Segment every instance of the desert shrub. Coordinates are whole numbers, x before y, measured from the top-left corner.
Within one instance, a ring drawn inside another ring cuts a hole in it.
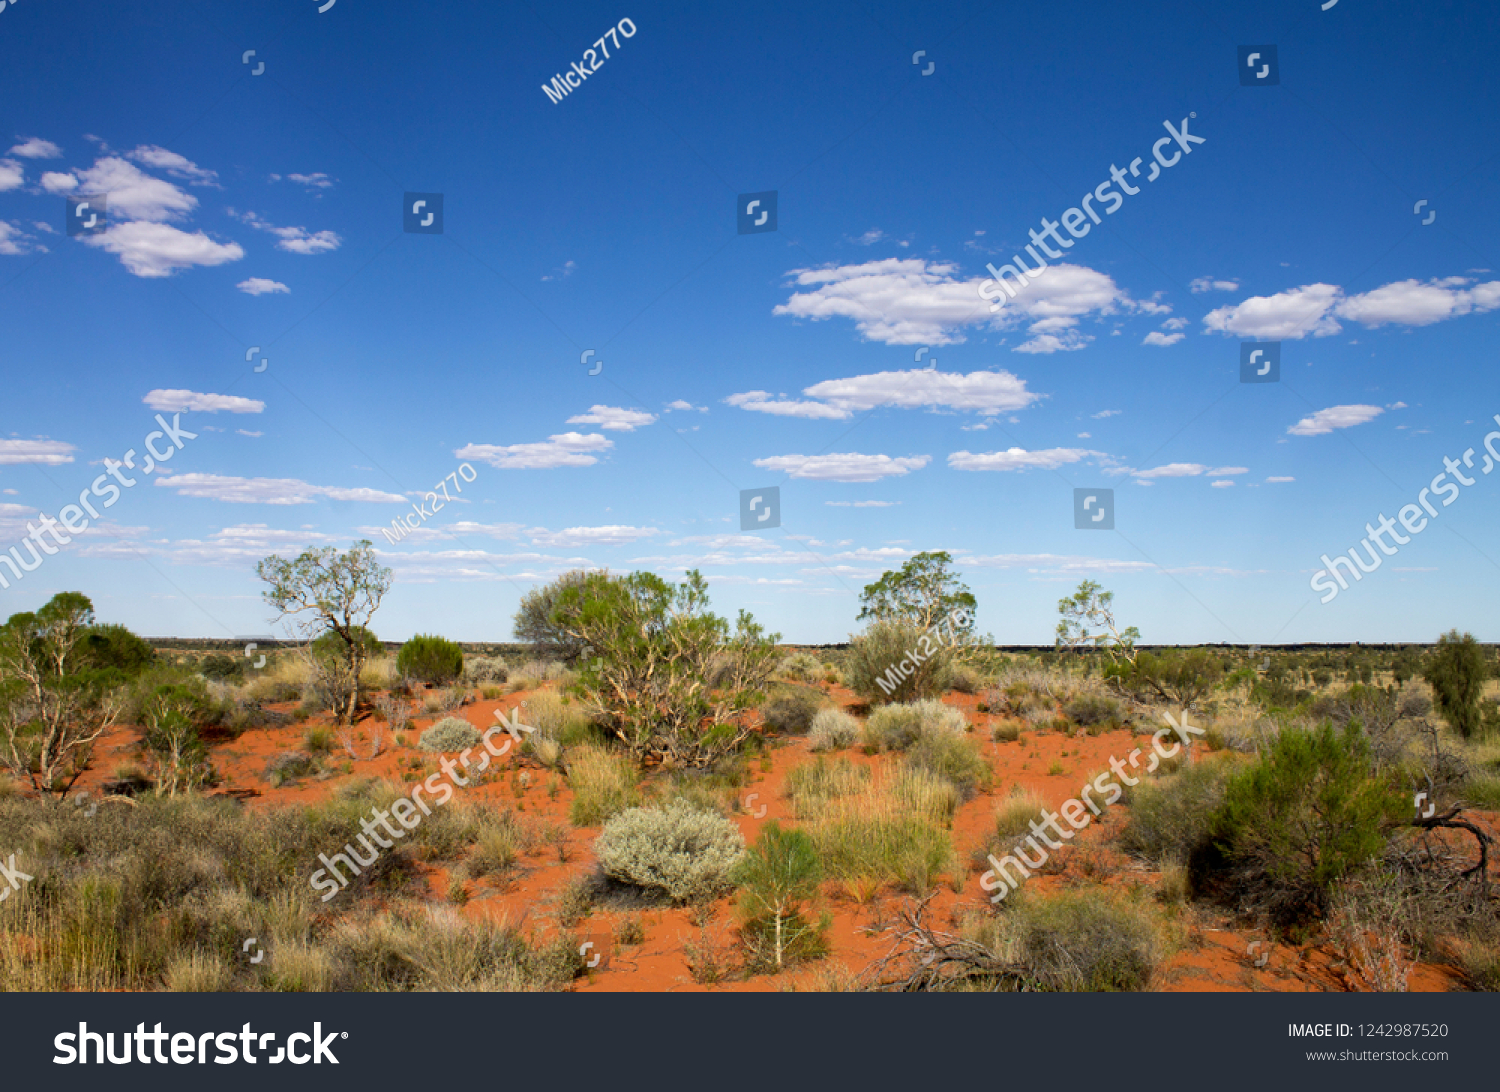
[[[594,847],[601,868],[612,880],[659,893],[677,903],[707,901],[733,888],[732,873],[745,851],[744,841],[734,823],[717,814],[676,804],[663,808],[629,808],[607,822]]]
[[[970,799],[979,791],[988,789],[992,781],[992,771],[975,743],[966,736],[950,731],[937,731],[923,733],[907,750],[904,761],[907,767],[928,772],[953,786],[962,800]]]
[[[569,627],[557,614],[566,591],[584,588],[591,576],[605,575],[584,570],[572,570],[546,585],[534,589],[524,595],[514,617],[513,628],[516,639],[530,644],[542,655],[561,659],[570,664],[578,661],[589,649],[588,639],[570,631]]]
[[[1031,833],[1031,822],[1038,819],[1046,809],[1044,799],[1035,791],[1015,786],[994,814],[995,832],[997,838],[1007,842],[1007,846],[1018,837],[1023,837]]]
[[[636,786],[636,771],[628,759],[597,745],[584,745],[569,754],[567,765],[568,783],[574,794],[570,809],[570,822],[579,827],[597,826],[637,803],[639,798]]]
[[[465,656],[461,679],[466,683],[472,685],[481,685],[487,683],[505,683],[509,676],[509,669],[501,656],[489,657],[479,655]]]
[[[801,735],[808,732],[819,709],[823,707],[825,700],[819,692],[799,686],[781,688],[760,708],[765,727],[771,731],[784,734]]]
[[[424,731],[419,738],[419,748],[424,751],[437,752],[452,752],[474,747],[480,743],[481,739],[480,733],[466,721],[456,717],[446,717]]]
[[[1107,725],[1118,726],[1121,722],[1121,707],[1118,701],[1103,695],[1084,693],[1075,697],[1063,705],[1063,714],[1079,726]]]
[[[206,679],[213,681],[237,681],[243,677],[247,660],[219,653],[204,657],[198,664],[198,671]]]
[[[949,781],[930,770],[913,766],[904,762],[894,769],[882,787],[882,793],[904,812],[945,827],[951,825],[952,819],[963,797],[959,789]]]
[[[1015,956],[1042,989],[1061,991],[1117,992],[1146,990],[1165,954],[1161,926],[1150,908],[1097,890],[1060,893],[1052,897],[1023,900],[1012,912],[1010,924],[1015,940]]]
[[[599,734],[579,704],[554,691],[548,690],[534,694],[522,703],[521,716],[525,723],[536,731],[527,734],[528,744],[539,737],[554,740],[560,748],[569,747],[588,742],[599,742]]]
[[[706,767],[738,751],[755,729],[745,713],[764,700],[763,688],[777,666],[776,634],[769,634],[743,609],[733,629],[728,621],[709,612],[707,584],[698,570],[690,570],[684,583],[675,586],[646,571],[619,578],[597,572],[561,592],[552,616],[557,624],[592,647],[594,654],[583,662],[575,685],[591,718],[623,742],[637,760],[655,759],[684,766]]]
[[[798,651],[787,656],[781,663],[777,673],[783,678],[802,683],[814,683],[822,679],[825,673],[824,665],[817,657],[807,651]]]
[[[835,760],[820,758],[797,766],[788,771],[785,790],[792,802],[794,814],[799,818],[812,818],[822,813],[829,801],[866,790],[872,781],[869,767],[854,764],[848,757],[841,756]]]
[[[1130,818],[1119,839],[1121,846],[1126,852],[1156,863],[1187,860],[1211,842],[1214,819],[1223,801],[1227,782],[1242,766],[1231,754],[1210,757],[1175,773],[1152,780],[1144,780],[1129,791]]]
[[[1186,651],[1138,652],[1133,661],[1125,661],[1105,666],[1104,677],[1115,679],[1124,691],[1141,700],[1157,700],[1188,708],[1216,686],[1226,671],[1222,659],[1202,649],[1191,649]]]
[[[740,901],[741,937],[750,970],[780,971],[786,966],[816,958],[826,953],[828,918],[814,924],[806,918],[807,903],[816,895],[823,870],[813,840],[803,831],[783,830],[776,821],[765,824],[755,845],[745,853],[736,869],[733,880],[743,889]]]
[[[464,657],[459,644],[434,635],[418,635],[403,643],[396,659],[396,672],[403,677],[434,685],[446,685],[460,678],[464,673]]]
[[[1483,649],[1470,634],[1460,635],[1456,629],[1443,635],[1428,660],[1423,676],[1432,688],[1437,709],[1453,728],[1466,738],[1480,734],[1483,724],[1480,702],[1489,670]]]
[[[958,692],[970,695],[980,693],[985,683],[985,678],[977,669],[968,664],[959,662],[953,665],[950,673],[949,688]]]
[[[967,729],[967,723],[961,711],[949,707],[934,699],[924,699],[912,703],[887,705],[875,710],[866,721],[863,736],[866,747],[881,751],[905,750],[925,735],[944,734],[961,734]]]
[[[949,688],[955,656],[953,645],[939,641],[915,624],[893,619],[875,621],[863,633],[853,637],[845,657],[844,674],[851,689],[871,703],[906,702],[923,698],[937,698]]]
[[[809,746],[813,752],[839,750],[853,745],[860,736],[860,724],[856,719],[841,709],[826,707],[819,710],[813,718],[809,735]]]
[[[74,649],[68,665],[70,671],[99,670],[113,667],[127,676],[135,676],[155,661],[156,655],[151,645],[122,625],[107,623],[93,625],[86,630],[82,639]]]
[[[1225,786],[1224,799],[1213,821],[1213,852],[1198,856],[1200,874],[1222,873],[1239,899],[1263,907],[1280,926],[1296,926],[1325,916],[1335,885],[1385,849],[1387,831],[1410,811],[1410,796],[1385,779],[1373,777],[1370,745],[1364,734],[1352,724],[1339,733],[1329,723],[1316,730],[1286,728],[1274,737],[1261,761],[1237,773]]]
[[[1021,726],[1013,722],[1002,722],[994,725],[991,735],[994,741],[1015,742],[1021,737]]]

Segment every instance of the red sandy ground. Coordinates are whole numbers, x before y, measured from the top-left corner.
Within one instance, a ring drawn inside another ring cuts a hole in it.
[[[886,886],[861,904],[841,883],[825,883],[823,905],[832,914],[828,958],[784,974],[702,985],[692,975],[689,949],[717,951],[720,962],[734,962],[736,921],[729,899],[715,905],[705,921],[686,909],[653,909],[631,913],[596,911],[570,932],[593,942],[601,964],[574,985],[576,991],[772,991],[810,987],[835,968],[856,975],[891,950],[891,928],[909,897]],[[1021,741],[993,741],[990,728],[1001,719],[978,711],[975,696],[950,694],[943,701],[964,711],[996,775],[992,789],[961,806],[953,822],[954,842],[968,870],[961,895],[945,883],[931,902],[927,921],[948,929],[960,911],[984,909],[988,899],[969,854],[990,834],[995,806],[1017,785],[1038,792],[1051,809],[1078,795],[1085,778],[1106,769],[1112,755],[1125,760],[1136,746],[1149,755],[1150,737],[1121,729],[1093,737],[1035,730],[1025,724]],[[516,785],[515,751],[492,762],[493,779],[455,791],[454,799],[517,810],[528,819],[551,822],[569,831],[565,863],[551,845],[530,852],[503,879],[468,882],[462,913],[472,918],[508,922],[542,938],[557,931],[552,905],[567,881],[593,868],[592,844],[599,828],[572,828],[567,818],[572,795],[561,776],[532,766],[528,787]],[[1247,952],[1252,942],[1268,943],[1265,934],[1239,925],[1225,914],[1197,905],[1183,912],[1186,941],[1159,977],[1159,989],[1171,992],[1324,992],[1357,989],[1346,963],[1325,941],[1297,947],[1277,942],[1263,967]],[[296,806],[324,799],[346,780],[374,776],[400,781],[411,757],[434,758],[410,747],[395,747],[387,731],[384,753],[373,760],[352,760],[352,773],[303,779],[273,790],[263,776],[270,760],[283,752],[301,750],[308,726],[325,722],[317,718],[300,724],[250,730],[234,741],[212,746],[212,760],[223,780],[217,791],[250,789],[260,793],[246,802],[252,808]],[[1160,877],[1112,848],[1110,835],[1124,822],[1119,809],[1112,809],[1054,855],[1045,872],[1026,882],[1045,892],[1078,883],[1152,886]],[[766,821],[792,819],[783,789],[788,770],[810,759],[805,738],[779,741],[771,748],[769,770],[752,760],[752,779],[740,797],[758,796],[734,819],[749,844]],[[139,730],[121,726],[99,741],[92,768],[76,787],[95,791],[119,764],[137,761]],[[529,696],[524,690],[494,701],[476,700],[455,713],[482,731]],[[1411,991],[1444,991],[1463,988],[1449,967],[1418,963],[1407,984]],[[448,905],[449,869],[419,862],[433,903]],[[644,943],[614,950],[613,929],[631,915],[644,926]],[[823,686],[825,693],[846,708],[858,707],[859,698],[843,687]],[[409,743],[432,721],[424,717],[407,729]],[[883,759],[843,751],[855,762],[877,765]],[[342,764],[348,756],[336,749],[328,764]],[[555,780],[559,791],[549,799],[548,785]],[[1064,772],[1047,772],[1056,760]]]

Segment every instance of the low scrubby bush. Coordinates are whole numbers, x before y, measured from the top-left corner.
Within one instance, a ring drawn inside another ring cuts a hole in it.
[[[908,768],[925,771],[953,786],[962,800],[968,800],[978,792],[989,788],[993,776],[989,765],[974,742],[966,736],[947,730],[923,733],[907,750],[904,762]]]
[[[606,823],[594,847],[602,871],[614,881],[657,892],[677,903],[707,901],[733,888],[732,873],[745,852],[745,843],[734,823],[715,813],[697,810],[677,802],[662,809],[645,807],[627,809]]]
[[[912,703],[888,705],[875,710],[867,719],[863,735],[866,747],[879,751],[906,750],[924,736],[938,734],[962,734],[968,726],[961,711],[949,707],[934,699],[924,699]]]
[[[764,725],[770,731],[782,734],[801,735],[808,732],[819,709],[823,707],[826,699],[819,692],[800,686],[780,688],[760,709]]]
[[[1143,781],[1129,790],[1130,818],[1118,841],[1126,852],[1157,864],[1173,861],[1184,862],[1210,844],[1214,819],[1222,803],[1227,782],[1242,765],[1230,754],[1209,757],[1168,776]]]
[[[781,663],[777,673],[783,678],[802,683],[813,683],[822,679],[825,673],[825,668],[821,661],[811,653],[804,651],[799,651],[788,655]]]
[[[873,622],[865,632],[854,637],[845,656],[844,673],[849,687],[870,703],[907,702],[922,698],[936,698],[949,689],[954,663],[954,652],[951,645],[938,641],[928,632],[912,624],[893,620]]]
[[[424,731],[419,738],[419,748],[425,751],[440,752],[458,751],[478,745],[481,739],[480,733],[466,721],[456,717],[446,717]]]
[[[1009,923],[1016,943],[1016,957],[1042,989],[1058,991],[1116,992],[1146,990],[1165,953],[1161,925],[1150,908],[1100,891],[1078,891],[1021,901]]]
[[[433,685],[446,685],[460,678],[464,669],[464,659],[461,647],[456,643],[437,636],[418,634],[403,644],[396,658],[396,670],[399,675]]]
[[[853,745],[860,736],[860,724],[856,719],[841,709],[825,707],[814,716],[809,733],[809,746],[813,752],[839,750]]]
[[[636,769],[628,759],[597,745],[584,745],[569,753],[567,763],[568,783],[574,794],[570,809],[570,820],[575,827],[597,826],[638,802]]]

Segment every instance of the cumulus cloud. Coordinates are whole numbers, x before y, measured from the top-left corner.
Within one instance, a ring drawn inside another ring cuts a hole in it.
[[[192,473],[156,477],[155,485],[175,490],[181,496],[218,500],[229,503],[288,505],[312,504],[321,499],[378,503],[409,503],[403,496],[362,487],[354,488],[320,486],[294,479],[247,478],[212,474]]]
[[[1203,319],[1206,329],[1236,336],[1276,340],[1299,339],[1306,336],[1327,336],[1341,331],[1340,318],[1373,328],[1385,325],[1423,326],[1474,312],[1486,312],[1500,307],[1500,281],[1480,283],[1469,277],[1449,277],[1422,282],[1412,279],[1391,283],[1364,293],[1346,297],[1337,286],[1318,283],[1265,297],[1252,297],[1237,305],[1216,309]]]
[[[287,175],[288,179],[310,189],[322,189],[331,188],[334,184],[333,180],[324,172],[316,172],[309,174],[302,174],[294,173]]]
[[[1216,480],[1211,483],[1212,488],[1223,488],[1232,487],[1236,484],[1230,480]]]
[[[1355,404],[1336,406],[1320,410],[1289,427],[1287,431],[1292,435],[1307,436],[1322,435],[1338,429],[1352,427],[1369,421],[1384,412],[1379,406]]]
[[[462,459],[478,459],[498,468],[519,469],[539,469],[566,466],[588,466],[597,463],[597,454],[611,449],[614,443],[600,434],[569,433],[551,435],[547,441],[509,445],[470,444],[455,451],[455,457]]]
[[[1024,408],[1043,397],[1027,390],[1025,381],[1004,370],[975,372],[967,374],[941,372],[935,369],[916,369],[905,371],[884,372],[820,382],[803,390],[808,400],[789,399],[757,390],[729,396],[724,402],[750,411],[811,418],[846,419],[858,413],[884,406],[910,409],[969,410],[988,416]]]
[[[140,277],[155,278],[170,276],[175,270],[197,266],[214,266],[241,259],[245,253],[237,243],[219,244],[202,232],[188,233],[167,224],[142,221],[130,221],[123,223],[112,223],[103,234],[87,235],[82,238],[87,244],[117,255],[130,273]],[[113,195],[110,196],[110,216],[114,215]]]
[[[1296,481],[1295,478],[1291,476],[1270,476],[1265,480],[1269,483],[1283,483]]]
[[[13,160],[0,159],[0,193],[16,189],[22,186],[24,182],[24,170],[23,165]]]
[[[948,466],[956,470],[979,471],[1016,471],[1030,469],[1051,469],[1102,454],[1084,449],[1060,448],[1031,451],[1012,446],[1009,450],[985,453],[955,452],[948,456]]]
[[[50,192],[64,194],[76,192],[107,195],[110,220],[141,220],[159,222],[187,215],[197,207],[198,200],[168,181],[146,174],[126,159],[115,156],[106,156],[96,161],[93,167],[73,172],[50,172],[42,176],[42,187]]]
[[[165,412],[183,412],[196,411],[214,413],[222,411],[233,413],[262,413],[265,407],[264,402],[237,396],[195,392],[182,389],[158,389],[150,391],[142,401],[153,410]]]
[[[1146,335],[1143,341],[1144,345],[1160,346],[1165,347],[1173,345],[1184,339],[1185,335],[1180,332],[1165,334],[1158,331],[1152,331]]]
[[[708,412],[708,407],[697,407],[688,401],[679,399],[668,403],[665,408],[665,412],[679,411],[690,411],[695,410],[699,412]]]
[[[285,284],[265,278],[252,277],[235,285],[239,290],[253,296],[278,293],[290,294],[290,289]]]
[[[1098,412],[1090,416],[1096,419],[1105,419],[1113,416],[1123,414],[1122,410],[1111,409]]]
[[[654,423],[657,419],[656,415],[646,412],[602,405],[593,405],[587,413],[568,418],[566,423],[595,425],[606,430],[621,431],[629,431]]]
[[[8,154],[33,159],[48,159],[61,157],[62,151],[60,147],[49,141],[39,138],[18,138],[19,143],[9,149]]]
[[[796,479],[864,483],[876,481],[886,477],[903,476],[912,470],[924,467],[930,460],[929,456],[896,457],[853,453],[836,453],[821,455],[787,455],[754,460],[754,466],[785,473]]]
[[[1201,277],[1191,281],[1189,287],[1192,293],[1205,293],[1211,291],[1236,291],[1240,288],[1238,282],[1230,280],[1223,280],[1206,277]]]
[[[0,465],[34,464],[45,465],[59,465],[73,462],[74,445],[62,441],[40,440],[0,439]]]

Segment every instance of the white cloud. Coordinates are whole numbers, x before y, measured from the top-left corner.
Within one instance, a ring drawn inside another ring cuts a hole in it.
[[[49,465],[59,465],[73,462],[74,445],[61,441],[39,440],[0,439],[0,465],[30,464]]]
[[[1231,335],[1269,340],[1299,339],[1309,334],[1327,336],[1338,332],[1341,328],[1329,313],[1340,297],[1340,288],[1320,282],[1265,297],[1251,297],[1237,305],[1216,309],[1202,319],[1208,330]]]
[[[56,193],[80,192],[106,195],[111,222],[139,220],[158,222],[186,215],[198,206],[198,200],[169,182],[146,174],[127,160],[114,156],[107,156],[96,161],[93,167],[67,174],[49,173],[42,177],[43,188]]]
[[[566,279],[576,270],[576,262],[573,260],[567,260],[562,267],[557,268],[550,274],[541,276],[543,282]]]
[[[903,476],[912,470],[924,467],[930,460],[929,456],[896,457],[853,453],[836,453],[823,455],[787,455],[754,460],[754,466],[785,473],[795,479],[864,483],[876,481],[886,477]]]
[[[1175,317],[1164,322],[1162,325],[1164,329],[1173,330],[1180,330],[1185,328],[1191,324],[1188,319],[1180,317]]]
[[[278,236],[277,248],[297,254],[309,255],[338,249],[342,242],[341,237],[330,229],[313,233],[300,226],[277,227],[261,218],[255,213],[247,211],[237,217],[243,222],[257,229]]]
[[[955,452],[948,456],[948,466],[955,470],[978,471],[1014,471],[1030,469],[1051,469],[1101,454],[1086,449],[1056,448],[1029,452],[1019,447],[1014,447],[1009,450],[977,454],[966,451]]]
[[[157,477],[156,486],[173,489],[180,495],[234,503],[282,505],[310,504],[321,498],[333,500],[379,503],[408,503],[407,499],[399,495],[362,487],[350,488],[319,486],[295,479],[247,478],[211,474],[191,473]]]
[[[323,189],[330,188],[335,184],[326,173],[320,172],[309,174],[302,174],[294,173],[287,175],[288,179],[311,189]]]
[[[877,501],[868,500],[855,502],[845,501],[825,501],[825,506],[861,508],[879,508],[897,506],[902,502]]]
[[[596,454],[613,448],[613,442],[599,434],[582,434],[571,432],[551,436],[547,441],[504,446],[480,444],[470,444],[454,452],[455,457],[462,459],[478,459],[498,468],[525,469],[550,468],[564,466],[588,466],[597,463]]]
[[[253,296],[278,293],[290,294],[290,290],[288,286],[280,282],[264,278],[252,277],[235,285],[239,290]]]
[[[1194,293],[1203,293],[1211,291],[1236,291],[1240,288],[1238,282],[1229,280],[1219,280],[1207,277],[1200,277],[1190,282],[1190,291]]]
[[[217,172],[200,168],[181,155],[160,147],[143,145],[128,154],[128,158],[151,167],[164,170],[175,177],[183,179],[194,185],[217,185]]]
[[[47,252],[47,248],[37,243],[34,237],[21,230],[18,225],[0,220],[0,255],[17,256],[35,252]]]
[[[24,183],[24,170],[23,165],[13,160],[0,159],[0,193],[20,188]]]
[[[1210,469],[1204,472],[1211,477],[1221,477],[1246,474],[1250,471],[1246,467],[1226,466]]]
[[[150,391],[142,401],[153,410],[167,412],[182,412],[197,411],[215,413],[222,411],[233,413],[262,413],[265,407],[265,402],[236,396],[195,392],[181,389],[158,389]]]
[[[1144,345],[1160,346],[1165,347],[1173,345],[1184,339],[1185,334],[1178,332],[1164,334],[1158,331],[1152,331],[1146,335],[1143,341]]]
[[[1211,485],[1214,488],[1223,488],[1232,487],[1236,484],[1230,480],[1218,480],[1212,482]]]
[[[237,243],[219,244],[200,231],[190,234],[166,224],[136,221],[122,223],[112,223],[104,234],[83,236],[84,241],[90,245],[118,255],[128,271],[137,276],[153,278],[170,276],[175,270],[195,266],[215,266],[244,257],[244,250]],[[110,215],[115,213],[111,195]]]
[[[787,416],[834,419],[847,419],[857,413],[883,406],[911,409],[925,408],[975,411],[987,416],[1024,408],[1042,397],[1026,390],[1026,382],[1006,371],[983,371],[966,374],[941,372],[935,369],[915,369],[907,371],[885,372],[820,382],[803,390],[809,401],[773,397],[766,391],[752,391],[729,396],[724,402],[747,410]]]
[[[1411,279],[1385,285],[1363,294],[1348,297],[1339,304],[1337,312],[1340,317],[1359,322],[1369,328],[1389,323],[1411,326],[1423,326],[1476,311],[1487,312],[1500,306],[1500,282],[1490,282],[1467,288],[1472,280],[1462,277],[1452,277],[1423,283]]]
[[[1083,334],[1079,331],[1070,329],[1060,335],[1047,332],[1037,333],[1032,337],[1016,347],[1013,351],[1028,353],[1051,353],[1061,351],[1075,351],[1085,348],[1094,338]],[[1039,323],[1032,327],[1033,331],[1043,323]]]
[[[1369,421],[1384,412],[1380,407],[1367,405],[1354,404],[1336,406],[1318,411],[1287,428],[1290,435],[1309,436],[1325,434],[1337,429],[1355,426]]]
[[[568,418],[566,423],[595,425],[606,430],[621,431],[629,431],[654,423],[658,418],[651,413],[624,408],[601,405],[593,405],[587,413]]]
[[[1301,287],[1267,297],[1252,297],[1235,306],[1217,309],[1203,319],[1208,330],[1233,335],[1271,340],[1299,339],[1308,335],[1326,336],[1340,332],[1340,318],[1373,328],[1386,324],[1421,326],[1475,312],[1486,312],[1500,307],[1500,280],[1477,284],[1470,277],[1450,277],[1421,282],[1413,279],[1387,284],[1366,293],[1345,297],[1339,287],[1320,283]]]
[[[529,529],[526,534],[535,545],[553,548],[571,548],[593,546],[613,546],[633,543],[663,533],[655,527],[644,528],[620,525],[592,527],[575,527],[555,532],[540,528]]]
[[[1174,463],[1161,466],[1148,470],[1132,472],[1135,477],[1143,479],[1153,479],[1157,478],[1198,476],[1208,472],[1208,468],[1202,464],[1190,463]]]
[[[1295,478],[1290,476],[1272,476],[1265,479],[1269,483],[1283,483],[1295,481]]]
[[[868,246],[878,242],[885,237],[885,233],[880,229],[871,229],[854,241],[859,245]]]
[[[709,408],[705,406],[701,407],[694,406],[690,401],[678,399],[667,404],[664,412],[681,411],[691,411],[695,410],[698,412],[707,413]]]
[[[260,431],[254,431],[242,429],[235,429],[236,433],[247,437],[256,438],[263,437],[264,433]]]
[[[1122,414],[1123,410],[1116,410],[1112,409],[1098,412],[1091,416],[1095,419],[1105,419],[1113,416]]]
[[[18,138],[21,142],[9,149],[8,154],[25,158],[46,159],[62,157],[62,149],[54,143],[34,137],[25,139]]]

